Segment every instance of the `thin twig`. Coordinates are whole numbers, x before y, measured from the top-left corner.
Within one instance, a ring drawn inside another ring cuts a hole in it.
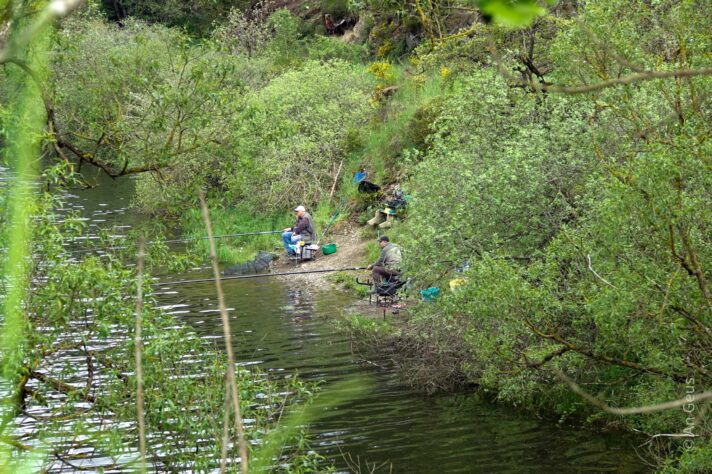
[[[138,241],[137,268],[136,312],[135,329],[135,368],[137,388],[137,395],[136,399],[137,409],[137,416],[139,435],[139,444],[141,460],[141,465],[140,469],[142,473],[146,473],[146,442],[145,431],[144,408],[143,378],[142,367],[142,329],[141,324],[143,300],[142,299],[143,271],[145,256],[145,240],[144,236],[139,236]]]
[[[343,160],[341,160],[338,169],[335,174],[332,186],[330,192],[329,200],[333,199],[338,179],[340,175],[343,164]]]
[[[587,254],[588,267],[589,269],[593,274],[595,276],[600,280],[609,286],[615,289],[617,289],[617,287],[598,274],[593,268],[592,265],[591,258],[590,254]]]
[[[242,474],[248,474],[248,468],[247,447],[244,436],[244,432],[240,409],[239,396],[235,375],[235,363],[233,349],[231,339],[231,332],[229,319],[224,299],[224,294],[222,289],[215,243],[213,237],[211,223],[204,193],[201,191],[199,195],[203,218],[205,225],[208,238],[218,300],[218,303],[222,321],[226,350],[228,358],[227,382],[232,394],[233,408],[235,415],[235,425],[238,436],[238,442],[241,460],[240,462]]]

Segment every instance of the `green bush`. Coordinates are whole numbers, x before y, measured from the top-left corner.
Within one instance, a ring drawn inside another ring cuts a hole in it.
[[[213,48],[206,44],[196,44],[179,31],[129,21],[121,28],[96,20],[68,22],[56,37],[53,53],[53,81],[50,98],[54,106],[56,123],[63,140],[73,145],[64,149],[68,159],[81,157],[97,164],[113,176],[155,169],[151,175],[146,174],[139,179],[137,204],[147,212],[179,213],[182,207],[194,203],[198,188],[217,181],[221,156],[231,154],[225,134],[241,104],[242,81],[237,73],[239,58]]]
[[[676,409],[640,416],[612,417],[574,394],[553,369],[566,373],[589,392],[612,406],[645,406],[682,398],[691,378],[699,389],[709,387],[710,339],[708,268],[712,258],[709,236],[712,223],[708,205],[712,176],[699,159],[710,154],[709,110],[699,106],[712,89],[709,77],[690,78],[683,85],[674,81],[640,81],[631,86],[605,87],[580,95],[538,93],[527,87],[511,87],[513,79],[492,68],[462,68],[455,76],[452,88],[440,101],[423,150],[409,161],[416,164],[410,184],[414,197],[407,219],[399,228],[409,273],[423,285],[434,282],[443,287],[449,278],[462,278],[465,283],[433,304],[419,308],[415,334],[422,330],[442,335],[459,328],[472,353],[463,365],[468,378],[508,403],[557,416],[631,428],[648,433],[675,433],[686,429],[686,413]],[[700,6],[700,2],[659,3],[649,8],[638,3],[621,19],[622,0],[585,5],[577,21],[558,20],[556,31],[546,22],[545,61],[555,61],[549,79],[558,84],[598,83],[603,78],[622,76],[641,66],[659,69],[702,67],[706,60],[698,39],[710,36],[698,14],[691,22],[680,20]],[[664,443],[662,457],[683,454],[679,461],[668,463],[670,472],[699,472],[708,458],[709,422],[699,421],[700,444],[684,453],[676,440]],[[499,59],[507,67],[516,65],[515,53],[508,49]],[[601,45],[595,39],[604,38],[610,55],[599,56]],[[506,33],[491,38],[509,47]],[[689,56],[669,54],[683,45]],[[678,29],[686,33],[673,38],[665,32]],[[434,50],[428,61],[439,64]]]
[[[414,197],[405,228],[412,246],[419,249],[410,264],[430,268],[453,268],[464,261],[488,252],[526,259],[544,247],[564,223],[574,218],[584,186],[583,182],[592,169],[593,158],[583,136],[592,110],[576,99],[553,97],[542,99],[520,90],[507,90],[503,80],[493,71],[482,71],[456,83],[454,89],[438,107],[442,112],[434,122],[429,140],[430,148],[416,167],[411,184]]]
[[[317,36],[310,42],[307,55],[311,59],[325,61],[339,59],[354,63],[365,62],[368,56],[367,48],[363,45],[349,44],[337,38],[329,36]]]
[[[369,114],[368,92],[372,84],[361,68],[342,61],[318,62],[311,60],[298,69],[291,70],[275,78],[264,88],[250,95],[245,109],[232,134],[237,155],[230,158],[226,171],[221,179],[226,187],[225,197],[231,202],[248,202],[256,211],[269,212],[282,210],[298,201],[312,208],[327,197],[340,161],[345,159],[345,144],[348,129],[365,124]]]
[[[300,37],[301,20],[297,17],[293,15],[286,9],[279,9],[269,17],[267,24],[274,32],[273,38],[270,42],[267,47],[273,63],[278,68],[298,65],[303,53],[304,43]]]

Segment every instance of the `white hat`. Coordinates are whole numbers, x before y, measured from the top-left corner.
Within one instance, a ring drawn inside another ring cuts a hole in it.
[[[296,212],[301,212],[306,211],[305,207],[303,205],[299,205],[293,210]]]

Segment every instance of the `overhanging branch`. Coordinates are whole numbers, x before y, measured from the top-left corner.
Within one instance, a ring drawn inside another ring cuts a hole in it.
[[[23,60],[11,57],[0,62],[0,64],[10,63],[20,67],[32,80],[40,90],[46,113],[47,126],[50,134],[53,139],[53,147],[58,156],[64,161],[69,162],[69,159],[64,151],[66,149],[76,156],[80,163],[85,162],[90,164],[100,169],[109,176],[115,178],[122,176],[127,175],[160,170],[161,167],[155,164],[145,164],[137,166],[128,166],[128,159],[121,167],[117,167],[98,158],[93,154],[82,150],[71,142],[65,139],[58,126],[53,105],[46,92],[40,79],[32,68]]]
[[[676,374],[667,372],[661,369],[653,367],[648,367],[637,363],[608,356],[597,354],[586,348],[577,346],[564,338],[556,334],[546,334],[535,326],[527,318],[523,321],[536,335],[545,339],[552,340],[562,345],[570,351],[575,352],[595,360],[636,370],[668,378],[680,383],[685,383],[686,377]]]
[[[533,81],[528,84],[534,90],[572,94],[579,94],[597,91],[610,87],[620,85],[626,85],[656,79],[677,78],[712,75],[712,67],[699,69],[682,69],[666,71],[646,71],[622,76],[618,78],[587,85],[577,86],[560,86],[541,83],[537,83]]]
[[[558,369],[552,368],[553,372],[570,387],[572,391],[582,397],[584,400],[606,412],[616,415],[629,415],[651,413],[658,412],[680,407],[691,404],[698,404],[712,399],[712,392],[708,391],[689,395],[684,398],[659,404],[626,408],[617,408],[611,407],[601,400],[589,394],[571,379]]]

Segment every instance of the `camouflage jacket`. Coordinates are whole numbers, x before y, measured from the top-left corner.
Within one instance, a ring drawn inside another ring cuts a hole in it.
[[[395,270],[400,269],[400,264],[402,260],[402,256],[401,249],[396,245],[392,243],[388,243],[382,250],[378,260],[374,264],[374,266],[382,266],[388,269]]]

